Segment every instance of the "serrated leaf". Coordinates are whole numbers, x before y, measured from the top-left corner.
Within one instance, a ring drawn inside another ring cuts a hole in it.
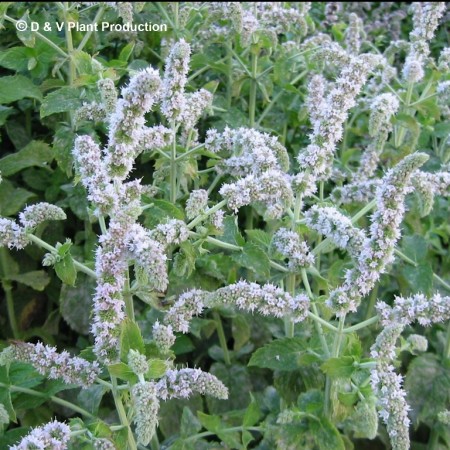
[[[253,229],[249,230],[245,230],[247,236],[250,241],[265,248],[269,248],[270,247],[272,238],[271,238],[270,234],[262,230],[258,229]]]
[[[1,78],[0,104],[8,104],[24,98],[30,98],[42,101],[42,94],[38,87],[28,78],[22,75],[16,75],[14,76],[6,76]]]
[[[57,275],[62,282],[70,286],[74,286],[77,277],[77,273],[72,256],[70,254],[66,254],[64,258],[54,264],[54,268]]]
[[[441,411],[447,409],[450,404],[450,374],[448,368],[442,366],[437,355],[430,353],[425,353],[415,358],[409,365],[405,380],[405,389],[407,393],[407,400],[411,408],[410,416],[416,424],[419,420],[426,421],[430,426],[434,423],[437,414]]]
[[[199,420],[186,405],[183,409],[183,413],[181,418],[180,433],[182,437],[186,438],[191,436],[197,433],[201,430],[202,426]]]
[[[329,419],[321,417],[319,421],[310,420],[310,424],[311,430],[314,436],[316,442],[320,450],[345,450],[344,442],[339,432]]]
[[[336,358],[330,358],[325,362],[321,366],[322,371],[328,375],[333,378],[346,378],[350,377],[352,373],[356,370],[355,366],[353,364],[355,360],[353,356],[343,356]]]
[[[251,401],[245,412],[243,420],[243,427],[247,427],[255,425],[258,421],[261,415],[261,412],[258,404],[252,394],[251,397]]]
[[[419,263],[416,267],[412,266],[406,266],[402,269],[402,273],[407,280],[412,292],[421,292],[427,295],[431,295],[433,288],[433,270],[430,262],[427,261]]]
[[[222,428],[223,428],[220,417],[215,415],[209,415],[201,411],[197,411],[197,416],[202,426],[207,430],[211,432],[216,433]]]
[[[81,389],[77,397],[77,404],[91,413],[95,415],[97,414],[102,399],[108,388],[102,385],[93,385],[85,389]]]
[[[239,264],[248,269],[251,270],[261,277],[267,279],[270,275],[270,261],[268,255],[257,245],[251,242],[249,242],[244,245],[242,252],[232,255],[232,259]]]
[[[37,195],[25,189],[19,188],[14,186],[11,182],[7,180],[3,180],[0,184],[0,214],[3,216],[10,216],[14,215],[21,210],[24,205],[31,199]]]
[[[82,273],[79,273],[77,285],[72,287],[66,284],[61,285],[60,298],[60,312],[64,319],[72,329],[81,334],[87,335],[90,329],[90,325],[92,302],[92,297],[95,290],[96,283],[93,279]]]
[[[129,350],[132,349],[137,351],[142,354],[145,354],[145,346],[141,331],[138,325],[134,322],[128,318],[122,322],[121,330],[120,347],[120,357],[123,362],[127,362]]]
[[[151,206],[143,212],[144,218],[144,222],[145,226],[151,229],[162,223],[168,219],[173,219],[184,220],[184,214],[182,210],[176,206],[169,202],[165,200],[157,199],[152,198],[145,202],[153,205]]]
[[[131,383],[135,383],[138,381],[138,377],[136,375],[130,368],[128,365],[122,362],[120,362],[108,366],[108,371],[109,371],[111,375],[123,380],[133,382]]]
[[[50,279],[47,273],[41,270],[18,274],[9,276],[8,279],[23,284],[32,288],[38,291],[43,291],[50,281]]]
[[[410,236],[405,236],[402,240],[402,249],[405,254],[410,258],[416,262],[420,262],[425,259],[428,251],[428,244],[426,240],[422,236],[418,235],[414,235]]]
[[[17,422],[16,414],[12,404],[10,390],[7,388],[0,388],[0,404],[3,404],[9,416],[9,419],[14,422]],[[8,370],[6,366],[0,366],[0,378],[1,382],[5,384],[9,384]]]
[[[6,156],[0,160],[0,171],[3,177],[8,177],[26,168],[34,166],[41,167],[48,167],[48,163],[53,160],[53,152],[49,145],[40,141],[31,141],[23,148],[17,152]]]
[[[71,111],[75,111],[82,106],[83,102],[82,96],[80,94],[80,88],[68,87],[63,87],[50,93],[43,99],[40,111],[40,117],[44,118],[53,114],[58,113]]]
[[[237,223],[237,218],[234,216],[225,216],[223,223],[223,234],[217,238],[221,241],[235,245],[240,246],[244,245],[245,241],[238,228]]]
[[[289,371],[299,369],[299,358],[303,355],[308,353],[308,347],[304,338],[295,337],[293,338],[284,338],[275,340],[258,349],[253,353],[248,365],[263,368],[268,368],[274,370]]]
[[[157,359],[151,359],[148,361],[149,365],[149,369],[147,373],[147,377],[149,378],[156,379],[161,377],[166,373],[168,368],[165,360]]]
[[[234,346],[233,347],[234,351],[239,351],[249,340],[251,335],[251,331],[249,323],[244,315],[238,315],[232,319],[232,334],[234,342]]]

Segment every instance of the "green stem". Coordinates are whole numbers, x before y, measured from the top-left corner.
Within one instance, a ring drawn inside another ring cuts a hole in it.
[[[193,220],[189,223],[187,224],[187,228],[190,229],[194,228],[196,225],[204,220],[210,215],[217,211],[223,207],[227,204],[227,200],[223,200],[213,207],[208,209],[204,214],[200,215]]]
[[[171,151],[170,170],[170,199],[171,203],[175,204],[177,197],[177,163],[176,165],[177,160],[176,139],[176,131],[177,133],[175,122],[172,122],[172,139],[173,139]]]
[[[84,416],[90,419],[96,420],[97,419],[94,415],[80,407],[68,401],[59,398],[55,396],[49,396],[45,393],[39,392],[31,389],[3,383],[0,383],[0,388],[8,389],[12,392],[25,393],[25,394],[47,399],[55,403],[67,408]]]
[[[128,450],[137,450],[137,446],[135,441],[134,436],[129,423],[123,403],[117,388],[117,378],[110,374],[111,381],[113,387],[112,392],[117,412],[119,416],[120,422],[122,425],[128,429],[127,437],[128,439]]]
[[[127,316],[134,322],[135,320],[133,297],[130,287],[129,269],[128,271],[127,269],[126,274],[124,290],[124,296],[123,294],[125,304],[125,308]]]
[[[311,308],[315,317],[320,319],[320,316],[316,305],[313,300],[314,298],[308,279],[306,271],[303,267],[301,270],[301,275],[303,283],[309,298],[311,301]],[[324,333],[322,328],[322,324],[315,318],[314,323],[315,327],[321,342],[322,348],[324,352],[327,357],[329,354],[329,350]]]
[[[213,316],[214,320],[216,323],[216,328],[220,344],[224,354],[225,365],[230,366],[231,364],[230,356],[224,331],[221,318],[218,312],[217,311],[213,311]]]
[[[37,32],[33,32],[35,36],[47,44],[51,47],[64,58],[69,58],[69,55],[56,44],[46,37],[39,32],[35,31]],[[3,15],[4,19],[14,24],[16,24],[18,21],[12,18],[7,15]]]
[[[377,299],[378,291],[378,285],[376,285],[376,287],[372,290],[366,312],[366,320],[370,318],[372,316],[375,305]]]
[[[258,57],[256,53],[252,51],[251,56],[251,63],[252,67],[251,74],[251,84],[250,88],[249,107],[249,124],[250,128],[254,128],[255,124],[256,101],[257,83],[257,65]]]
[[[374,316],[364,321],[352,326],[343,329],[341,333],[347,334],[358,330],[369,326],[378,322],[379,320],[379,316]]]
[[[28,234],[27,237],[33,242],[39,246],[47,250],[52,253],[57,253],[57,249],[39,238],[36,236],[32,234]],[[81,263],[73,259],[74,264],[77,269],[93,278],[97,278],[95,271],[94,271],[88,267]]]
[[[8,280],[2,280],[2,286],[5,293],[9,323],[13,334],[14,339],[20,339],[20,333],[17,322],[15,313],[14,304],[14,300],[12,292],[12,283]]]
[[[345,315],[339,318],[339,323],[337,332],[334,339],[331,357],[336,359],[339,355],[343,334],[345,322]],[[326,417],[331,418],[332,413],[331,408],[332,402],[331,398],[332,380],[328,374],[326,377],[325,390],[325,394],[324,413]]]
[[[395,143],[395,147],[398,148],[402,144],[407,131],[406,127],[402,126],[397,126],[395,135],[394,139]],[[408,83],[406,96],[405,103],[405,108],[403,112],[408,115],[411,115],[411,109],[410,111],[412,92],[413,94],[414,83]]]
[[[330,323],[323,319],[319,316],[309,311],[308,312],[308,317],[322,325],[326,328],[334,332],[336,332],[339,330],[334,326],[330,324]]]
[[[176,160],[177,162],[183,159],[193,153],[194,153],[200,149],[204,147],[205,144],[201,144],[197,146],[186,152],[175,158],[175,162]]]
[[[413,260],[406,255],[404,253],[397,249],[395,249],[394,252],[401,259],[405,262],[415,267],[418,267],[418,263]],[[439,283],[439,284],[445,288],[450,291],[450,285],[446,282],[440,277],[437,274],[433,273],[433,279]]]
[[[226,54],[227,66],[227,107],[228,111],[231,107],[232,101],[232,94],[233,72],[233,56],[231,51],[229,50],[233,47],[231,42],[229,47],[228,45],[226,49],[227,55]]]
[[[240,426],[236,427],[220,429],[220,433],[230,433],[234,432],[251,431],[256,431],[261,432],[265,429],[262,427],[251,427]],[[214,432],[204,431],[206,432],[199,433],[188,437],[184,439],[184,442],[194,441],[201,438],[216,435],[216,433]]]
[[[77,48],[78,51],[82,51],[88,41],[93,33],[93,29],[90,28],[83,37],[82,41],[80,43]],[[100,6],[100,7],[97,12],[95,18],[94,16],[93,24],[97,24],[101,19],[106,9],[105,6]]]

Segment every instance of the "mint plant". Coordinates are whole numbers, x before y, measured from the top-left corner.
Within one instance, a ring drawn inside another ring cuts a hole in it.
[[[282,3],[127,3],[57,2],[41,5],[20,2],[0,4],[1,45],[0,132],[5,155],[0,159],[0,278],[3,289],[0,346],[0,447],[12,449],[283,449],[338,450],[362,448],[439,450],[450,447],[449,410],[450,307],[448,199],[450,194],[449,51],[445,29],[448,19],[445,2],[403,3],[298,2]]]

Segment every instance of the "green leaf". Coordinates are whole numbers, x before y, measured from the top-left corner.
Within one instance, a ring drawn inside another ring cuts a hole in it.
[[[13,47],[6,50],[0,52],[0,66],[4,67],[8,69],[18,71],[22,71],[26,70],[28,65],[28,61],[30,57],[33,53],[33,51],[25,47]]]
[[[57,275],[62,282],[70,286],[74,286],[77,277],[77,273],[72,256],[70,254],[66,254],[64,258],[54,264],[54,268]]]
[[[234,351],[239,351],[249,340],[251,335],[251,331],[249,323],[244,315],[238,315],[232,319],[232,334],[234,341],[234,345],[233,347]]]
[[[81,334],[88,335],[90,328],[90,318],[92,303],[92,298],[96,284],[95,280],[88,276],[80,272],[77,276],[78,281],[76,286],[70,286],[66,284],[62,284],[60,294],[60,312],[62,316],[72,329]]]
[[[270,247],[272,238],[271,238],[270,234],[265,231],[258,229],[253,229],[249,230],[245,230],[247,236],[250,241],[256,244],[261,246],[262,248],[266,249]]]
[[[258,349],[253,353],[248,365],[263,368],[268,368],[274,370],[289,371],[298,369],[302,362],[301,357],[308,354],[308,347],[304,338],[296,337],[292,338],[284,338],[275,340]]]
[[[148,361],[149,365],[149,369],[147,373],[147,377],[152,379],[156,379],[161,377],[167,372],[168,368],[167,364],[165,360],[157,359],[151,359]]]
[[[122,362],[127,362],[129,350],[132,349],[137,351],[142,354],[145,354],[145,345],[141,333],[139,326],[134,322],[128,318],[122,322],[120,345],[120,354]]]
[[[120,379],[134,383],[138,382],[138,378],[136,375],[130,368],[128,365],[122,362],[120,362],[108,366],[108,370],[112,376],[114,376]]]
[[[50,279],[46,272],[40,270],[37,271],[33,271],[25,273],[14,275],[9,276],[8,279],[23,284],[32,288],[38,291],[43,291],[50,281]]]
[[[25,189],[15,187],[11,182],[7,180],[3,180],[0,184],[0,214],[3,216],[10,216],[14,215],[21,210],[24,205],[31,199],[35,197],[35,194]]]
[[[318,416],[320,415],[323,409],[324,402],[323,393],[317,389],[311,389],[306,392],[302,393],[297,400],[297,404],[300,410],[300,411],[304,412]]]
[[[427,295],[431,295],[433,290],[433,270],[430,262],[424,261],[415,267],[413,266],[406,266],[402,269],[402,273],[408,282],[411,292],[421,292]]]
[[[40,111],[40,117],[44,118],[53,114],[58,113],[77,110],[83,103],[83,95],[80,91],[80,88],[67,87],[63,87],[50,93],[43,99]]]
[[[310,420],[310,426],[311,430],[315,438],[316,443],[320,450],[345,450],[344,442],[339,432],[329,419],[321,417],[319,421]]]
[[[76,404],[80,406],[93,414],[98,414],[98,410],[102,399],[108,388],[102,385],[93,385],[85,389],[81,389],[78,395]]]
[[[126,62],[127,62],[132,54],[133,50],[134,50],[135,44],[134,42],[131,42],[125,46],[120,52],[119,56],[119,60]]]
[[[416,262],[423,261],[426,257],[428,250],[428,244],[424,237],[416,234],[409,236],[405,236],[402,240],[402,249],[405,254],[410,258]]]
[[[49,145],[40,141],[32,141],[18,152],[6,156],[0,160],[0,171],[3,177],[8,177],[26,168],[34,166],[48,168],[48,163],[53,160],[53,152]]]
[[[197,433],[202,429],[202,425],[196,416],[192,412],[186,405],[183,409],[183,413],[181,419],[180,433],[182,437],[187,438]]]
[[[8,413],[10,420],[16,423],[17,419],[15,411],[12,404],[10,392],[9,388],[0,388],[0,404],[3,404],[5,408]],[[8,370],[6,366],[0,366],[0,381],[5,384],[9,384]]]
[[[247,427],[255,425],[258,421],[261,415],[261,412],[259,407],[258,404],[252,394],[251,397],[251,402],[247,408],[244,415],[243,422],[243,427]]]
[[[163,222],[167,219],[173,219],[184,220],[184,214],[182,210],[176,206],[166,200],[154,199],[153,198],[146,201],[146,203],[150,203],[152,206],[145,210],[143,214],[144,216],[144,222],[145,226],[151,229],[155,227],[159,224]]]
[[[405,380],[405,389],[408,393],[408,402],[411,407],[410,415],[412,419],[416,424],[421,420],[433,426],[438,413],[448,408],[450,404],[450,373],[448,368],[442,366],[437,356],[431,353],[425,353],[415,358],[409,365]]]
[[[15,109],[11,107],[7,107],[0,105],[0,126],[3,126],[6,122],[9,116],[15,112]]]
[[[257,245],[251,242],[247,242],[243,247],[243,251],[237,254],[233,254],[232,257],[233,260],[244,267],[251,270],[261,277],[265,279],[269,278],[270,274],[270,261],[268,255]]]
[[[252,385],[250,375],[248,370],[246,367],[239,364],[234,364],[231,366],[227,366],[221,362],[217,362],[212,364],[209,371],[210,373],[220,379],[224,385],[228,387],[229,391],[229,397],[227,401],[220,400],[212,397],[207,397],[207,404],[210,412],[217,414],[221,414],[231,410],[243,409],[247,407],[250,401],[249,395],[252,390]]]
[[[222,428],[222,425],[220,417],[216,415],[209,415],[198,410],[197,415],[197,416],[202,426],[207,430],[211,432],[216,433]]]
[[[446,122],[441,122],[437,123],[434,127],[434,133],[437,138],[445,138],[450,135],[450,121],[444,121]]]
[[[0,91],[0,104],[8,104],[24,98],[32,98],[41,101],[42,97],[41,91],[39,89],[31,80],[24,76],[20,75],[16,75],[14,76],[10,76],[2,77],[1,80],[2,89]]]
[[[35,34],[31,29],[31,22],[28,11],[19,19],[22,21],[26,22],[28,26],[25,30],[21,31],[17,30],[17,34],[18,38],[22,41],[25,46],[30,48],[34,47],[35,43]]]
[[[328,375],[333,378],[349,378],[356,369],[353,365],[355,359],[351,356],[344,356],[337,358],[330,358],[325,362],[321,366],[322,371]]]
[[[234,216],[226,216],[223,222],[224,226],[223,227],[223,233],[218,239],[224,242],[239,246],[242,246],[246,243],[238,228],[237,223],[237,218]]]

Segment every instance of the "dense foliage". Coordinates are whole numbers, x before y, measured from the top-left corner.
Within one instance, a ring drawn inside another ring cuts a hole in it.
[[[450,80],[449,13],[444,2],[403,3],[385,2],[182,3],[0,2],[0,282],[0,449],[273,449],[348,450],[355,449],[450,449],[450,213]]]

